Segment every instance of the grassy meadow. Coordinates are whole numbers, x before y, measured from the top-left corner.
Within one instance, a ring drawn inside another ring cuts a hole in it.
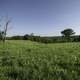
[[[8,40],[10,41],[6,41],[6,42],[4,45],[1,41],[0,44],[0,80],[80,80],[80,44],[79,42],[75,43],[76,42],[72,43],[62,43],[46,44],[40,43],[28,41],[18,40]]]

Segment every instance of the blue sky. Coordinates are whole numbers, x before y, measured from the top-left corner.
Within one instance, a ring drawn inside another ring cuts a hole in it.
[[[50,36],[56,36],[61,35],[60,33],[63,29],[68,28],[72,28],[76,33],[76,35],[80,35],[80,0],[0,0],[0,17],[1,17],[5,18],[3,17],[8,16],[11,18],[11,22],[10,24],[11,28],[8,30],[8,34],[9,36],[14,35],[19,35],[19,34],[21,35],[33,33],[37,35],[45,36],[43,35]]]

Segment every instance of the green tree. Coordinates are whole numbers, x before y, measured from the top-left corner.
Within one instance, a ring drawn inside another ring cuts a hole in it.
[[[25,34],[23,37],[24,40],[28,40],[30,36],[31,35]]]
[[[0,40],[2,40],[4,32],[2,31],[0,31]]]
[[[62,36],[67,40],[70,41],[71,36],[76,33],[73,31],[75,30],[68,28],[70,29],[66,29],[62,31],[61,32]]]

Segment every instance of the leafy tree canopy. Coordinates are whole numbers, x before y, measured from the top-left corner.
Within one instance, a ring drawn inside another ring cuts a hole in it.
[[[72,29],[66,29],[62,31],[61,30],[61,34],[66,37],[70,37],[71,35],[75,34],[74,30]]]

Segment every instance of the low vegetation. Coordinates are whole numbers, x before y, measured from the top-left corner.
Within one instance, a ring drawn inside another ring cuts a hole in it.
[[[79,80],[80,78],[80,44],[79,42],[75,43],[76,42],[72,43],[63,43],[47,44],[39,43],[35,42],[20,40],[9,40],[11,41],[6,41],[6,43],[2,44],[4,43],[0,42],[0,80]]]

